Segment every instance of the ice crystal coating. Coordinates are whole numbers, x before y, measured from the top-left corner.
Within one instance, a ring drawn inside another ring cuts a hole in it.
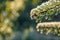
[[[54,15],[56,15],[57,16],[60,12],[60,0],[50,0],[48,1],[44,3],[43,3],[35,8],[31,10],[30,16],[32,20],[33,19],[36,20],[38,22],[42,22],[48,20],[53,20]]]
[[[60,13],[60,0],[50,0],[48,1],[44,3],[43,3],[35,8],[31,10],[30,16],[32,20],[36,20],[37,24],[38,22],[37,26],[36,27],[37,31],[41,33],[42,35],[43,33],[47,35],[50,34],[54,34],[60,36],[60,22],[45,22],[47,21],[54,20],[54,16],[58,16]],[[39,21],[41,23],[38,23]]]
[[[44,33],[47,35],[51,33],[52,34],[54,34],[60,36],[60,22],[46,22],[42,23],[38,23],[36,27],[37,31],[43,34]]]

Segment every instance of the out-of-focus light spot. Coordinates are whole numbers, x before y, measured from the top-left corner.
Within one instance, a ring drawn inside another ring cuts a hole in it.
[[[11,2],[11,9],[12,9],[15,10],[13,9],[17,10],[25,8],[24,7],[24,0],[13,0],[15,1]]]
[[[10,20],[9,19],[5,19],[4,22],[5,24],[6,22],[6,24],[10,22]]]
[[[12,29],[9,27],[7,27],[6,31],[5,29],[6,33],[12,33]]]
[[[60,36],[60,34],[57,35]]]
[[[42,1],[40,0],[32,0],[32,4],[35,5],[36,5],[40,2]]]
[[[0,32],[2,32],[6,29],[7,25],[5,24],[0,28]]]
[[[0,35],[0,40],[3,40],[2,35]]]
[[[19,15],[18,11],[17,13],[16,10],[13,10],[12,13],[12,15],[18,17]]]
[[[39,32],[39,29],[36,30]]]
[[[7,13],[5,12],[3,12],[3,16],[7,16]]]
[[[32,27],[30,27],[29,31],[32,32],[34,31]]]

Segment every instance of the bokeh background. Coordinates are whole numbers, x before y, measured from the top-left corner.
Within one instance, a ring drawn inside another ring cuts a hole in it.
[[[13,22],[13,25],[14,25],[13,28],[12,28],[14,32],[13,34],[11,32],[12,36],[10,37],[9,38],[12,38],[12,39],[10,39],[10,40],[60,40],[60,37],[49,34],[49,35],[41,34],[36,31],[36,25],[38,24],[35,22],[35,20],[31,20],[31,18],[30,18],[30,12],[33,8],[36,8],[38,5],[41,5],[43,3],[49,0],[0,0],[0,5],[3,5],[2,7],[0,6],[0,11],[4,11],[5,9],[3,9],[7,7],[6,11],[7,11],[8,13],[10,13],[10,11],[12,11],[12,10],[17,9],[15,11],[17,11],[19,15],[19,17],[16,20],[14,19],[15,21],[12,21]],[[3,39],[4,37],[2,38],[2,36],[0,37],[0,40],[9,40],[9,39]],[[8,5],[5,5],[5,3]],[[2,18],[0,17],[0,19]],[[13,35],[15,36],[13,37]],[[9,9],[12,9],[12,10]],[[8,38],[8,37],[5,37]],[[0,24],[0,25],[2,25]],[[5,5],[5,6],[4,5]],[[15,14],[16,15],[16,14]]]

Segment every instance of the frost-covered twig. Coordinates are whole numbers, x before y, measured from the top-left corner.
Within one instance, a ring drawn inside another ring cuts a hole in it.
[[[33,19],[37,21],[37,22],[41,22],[45,20],[52,20],[55,14],[57,16],[60,12],[60,0],[56,0],[52,1],[54,0],[50,0],[46,2],[41,4],[42,5],[37,6],[37,8],[32,9],[30,15],[31,19]]]
[[[47,35],[51,33],[54,34],[58,35],[59,37],[60,35],[60,22],[44,22],[42,23],[38,23],[36,27],[37,31],[43,34],[44,33]]]
[[[51,33],[56,35],[60,36],[60,22],[44,22],[46,21],[55,19],[52,17],[59,15],[60,13],[60,0],[50,0],[46,2],[41,4],[42,5],[37,6],[37,8],[32,9],[30,15],[31,19],[33,20],[33,19],[37,21],[35,22],[41,22],[37,24],[36,28],[38,32],[43,33],[47,35]]]

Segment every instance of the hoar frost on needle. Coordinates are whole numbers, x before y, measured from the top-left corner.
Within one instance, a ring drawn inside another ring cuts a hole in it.
[[[33,19],[36,20],[38,22],[42,22],[43,18],[45,20],[52,20],[54,15],[58,15],[60,12],[60,0],[53,0],[55,1],[51,0],[49,1],[48,1],[44,3],[43,3],[35,8],[31,10],[30,16],[32,20]]]
[[[54,16],[56,16],[60,14],[60,0],[50,0],[48,1],[47,1],[43,3],[40,5],[39,5],[35,8],[31,10],[30,15],[30,16],[32,20],[36,20],[37,24],[38,23],[36,27],[37,31],[41,33],[42,35],[43,33],[47,35],[51,33],[52,34],[60,36],[60,22],[45,22],[47,21],[54,20]]]

